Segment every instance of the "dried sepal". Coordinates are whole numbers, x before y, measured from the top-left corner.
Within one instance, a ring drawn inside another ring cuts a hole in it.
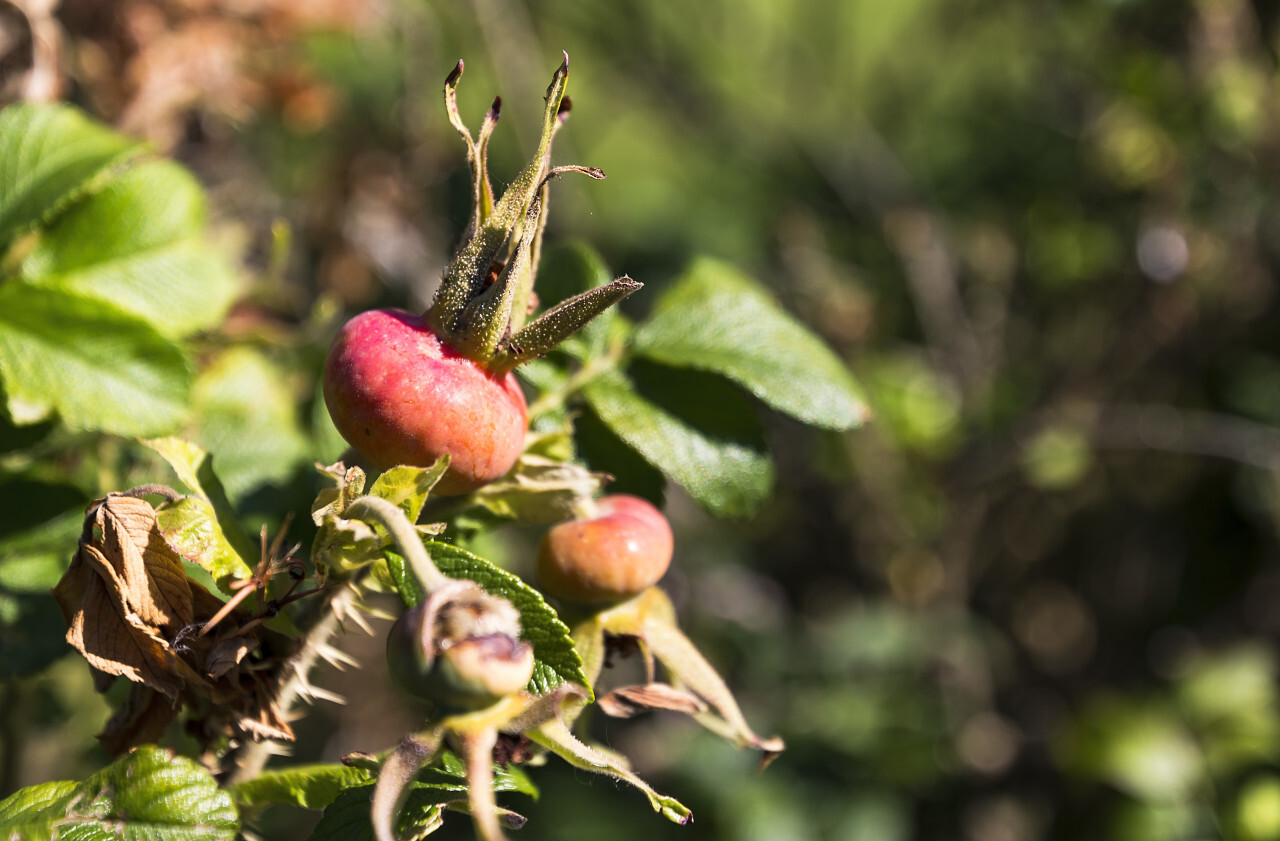
[[[487,174],[485,173],[481,147],[477,145],[461,116],[457,104],[457,86],[464,70],[464,62],[460,59],[446,79],[444,87],[444,97],[446,110],[450,123],[458,132],[467,147],[467,160],[471,172],[473,193],[472,198],[472,215],[468,225],[466,236],[470,236],[479,229],[484,217],[484,187],[488,186]]]
[[[671,711],[695,716],[708,710],[707,704],[695,694],[661,683],[654,682],[642,685],[621,687],[598,699],[597,704],[605,714],[615,718],[630,718],[642,713],[657,710]]]
[[[666,594],[656,585],[627,601],[593,613],[574,627],[575,646],[582,655],[586,674],[595,681],[608,655],[608,640],[628,639],[644,653],[649,683],[653,684],[652,657],[661,664],[669,677],[671,686],[658,692],[666,693],[665,700],[675,703],[678,696],[669,693],[681,693],[705,703],[705,709],[689,712],[700,724],[740,748],[761,750],[760,768],[764,767],[786,748],[782,738],[762,738],[751,728],[724,680],[679,628],[674,608]],[[645,693],[637,696],[634,691],[606,702],[617,712],[623,711],[623,705],[645,700]],[[660,700],[657,695],[648,694],[647,701]]]
[[[692,812],[677,800],[659,793],[611,754],[592,748],[576,738],[562,719],[557,717],[527,731],[531,740],[556,754],[573,766],[581,769],[603,774],[628,783],[643,792],[654,809],[669,820],[682,825],[693,823]]]

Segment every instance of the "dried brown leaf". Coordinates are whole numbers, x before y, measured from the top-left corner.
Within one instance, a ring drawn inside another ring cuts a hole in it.
[[[149,686],[174,700],[183,687],[183,680],[177,676],[176,658],[167,641],[123,604],[118,590],[112,591],[99,570],[111,568],[109,563],[94,546],[83,546],[65,575],[53,592],[69,622],[67,642],[80,651],[92,667],[108,675],[121,676]]]
[[[692,693],[661,683],[652,683],[645,685],[621,687],[598,699],[599,708],[607,715],[617,718],[628,718],[653,710],[667,710],[692,715],[706,711],[707,706],[704,701]]]
[[[108,565],[99,570],[109,588],[116,592],[123,607],[137,614],[140,620],[155,629],[175,633],[193,621],[192,593],[181,559],[169,545],[158,526],[154,508],[143,499],[110,495],[94,511],[95,538],[93,544]]]
[[[145,685],[134,684],[124,702],[115,712],[97,737],[103,748],[113,755],[121,754],[133,746],[144,743],[159,741],[177,714],[177,706],[161,694]]]

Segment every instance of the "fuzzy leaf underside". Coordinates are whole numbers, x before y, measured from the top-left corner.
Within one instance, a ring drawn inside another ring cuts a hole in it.
[[[154,746],[143,746],[81,782],[64,781],[23,788],[0,803],[0,837],[10,841],[233,841],[239,829],[239,816],[231,798],[198,763]]]
[[[30,423],[57,413],[69,427],[130,435],[163,435],[177,427],[186,415],[192,380],[191,364],[182,351],[143,320],[100,302],[64,290],[42,289],[12,283],[0,285],[0,371],[11,417],[20,423]]]
[[[781,309],[761,286],[723,262],[703,258],[694,264],[659,301],[652,316],[639,327],[633,340],[636,353],[664,364],[709,370],[730,378],[771,407],[808,424],[834,430],[845,430],[859,425],[868,415],[856,384],[841,360],[802,324]]]
[[[0,111],[0,249],[8,247],[15,237],[54,217],[61,209],[91,188],[106,171],[130,157],[138,148],[138,143],[97,124],[75,109],[64,106],[19,104]]]
[[[730,517],[748,517],[767,500],[773,481],[773,465],[765,447],[762,434],[746,401],[721,379],[675,369],[657,370],[633,365],[632,379],[616,371],[593,380],[582,392],[589,406],[608,429],[649,463],[676,482],[714,515]],[[642,394],[636,374],[654,386]]]
[[[534,673],[526,689],[531,693],[540,695],[567,681],[589,687],[582,669],[582,662],[575,649],[569,629],[536,589],[529,586],[518,577],[467,551],[446,543],[423,541],[432,560],[444,575],[457,579],[470,579],[487,592],[508,599],[520,613],[523,639],[533,645],[535,660]],[[413,606],[421,601],[421,591],[401,556],[388,549],[386,558],[399,592],[406,605]]]

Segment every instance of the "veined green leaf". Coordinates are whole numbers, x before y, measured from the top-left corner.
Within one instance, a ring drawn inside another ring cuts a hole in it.
[[[585,399],[598,417],[617,437],[690,493],[699,503],[718,516],[742,517],[752,514],[768,497],[773,481],[773,465],[764,445],[763,436],[747,402],[723,380],[694,372],[633,366],[634,382],[617,371],[595,379],[584,390]],[[642,394],[641,380],[650,381]]]
[[[191,491],[210,503],[217,519],[218,524],[234,551],[241,559],[257,557],[259,547],[241,525],[219,477],[214,471],[209,452],[199,445],[181,438],[171,437],[149,439],[139,442],[156,452],[172,467],[180,481]]]
[[[46,221],[92,186],[105,171],[126,159],[139,148],[139,144],[94,122],[75,109],[59,105],[17,104],[0,111],[0,248],[7,248],[16,236]]]
[[[416,523],[430,491],[448,469],[448,456],[437,459],[435,464],[428,468],[421,468],[404,465],[393,467],[378,476],[370,489],[371,494],[387,500],[398,506],[404,512],[410,523]]]
[[[156,513],[158,527],[168,543],[179,555],[205,569],[222,586],[227,578],[246,579],[253,575],[249,565],[232,546],[222,528],[212,505],[204,499],[197,497],[185,497],[160,509]]]
[[[179,337],[220,323],[238,291],[237,279],[226,259],[204,240],[205,204],[203,190],[193,176],[175,163],[151,160],[129,170],[89,198],[73,205],[46,229],[19,269],[24,283],[62,289],[105,302],[144,319],[165,335]]]
[[[21,789],[0,803],[0,837],[13,841],[233,841],[239,829],[239,817],[230,795],[219,788],[207,771],[193,761],[154,746],[143,746],[80,783],[56,782]]]
[[[440,762],[420,771],[416,780],[410,785],[406,801],[397,820],[397,837],[403,841],[422,838],[439,828],[444,804],[465,803],[467,788],[465,766],[454,754],[446,751],[442,754]],[[370,818],[373,783],[345,789],[325,809],[324,815],[308,841],[375,841]],[[506,768],[494,765],[494,792],[519,792],[536,798],[538,793],[523,772],[514,766]]]
[[[778,307],[763,288],[727,264],[705,258],[695,263],[658,303],[653,315],[638,328],[634,337],[635,352],[667,365],[707,369],[734,380],[768,405],[809,424],[837,431],[856,427],[868,414],[852,376],[831,350],[798,321]]]
[[[447,576],[457,579],[470,579],[487,592],[508,599],[521,614],[522,636],[534,648],[535,666],[527,691],[539,695],[567,681],[590,687],[582,670],[582,662],[574,647],[570,631],[539,593],[516,576],[467,551],[446,543],[423,541],[433,563]],[[386,550],[387,561],[398,590],[406,605],[413,606],[421,601],[422,595],[417,582],[398,553]]]
[[[19,423],[35,422],[56,411],[68,426],[127,435],[165,434],[178,426],[186,414],[191,385],[190,363],[181,349],[155,331],[150,325],[109,305],[63,291],[10,283],[0,285],[0,371],[11,417]]]
[[[371,783],[370,774],[365,770],[335,763],[303,765],[265,772],[257,777],[231,786],[228,790],[239,806],[246,807],[274,804],[287,804],[309,809],[325,809],[345,790]]]

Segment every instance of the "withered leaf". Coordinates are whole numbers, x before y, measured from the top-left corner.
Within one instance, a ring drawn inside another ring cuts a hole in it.
[[[599,706],[606,715],[617,718],[629,718],[644,712],[655,710],[668,710],[693,715],[706,711],[707,707],[705,702],[692,693],[661,683],[652,683],[645,685],[621,687],[598,699]]]
[[[208,675],[213,678],[220,678],[237,666],[250,651],[257,646],[257,641],[243,635],[235,635],[219,641],[212,649],[206,661],[206,670]],[[238,685],[238,673],[232,675],[231,680]]]
[[[98,737],[103,748],[113,755],[123,753],[134,745],[159,741],[176,715],[177,707],[158,692],[143,684],[134,684],[124,702],[111,717]]]
[[[132,681],[150,686],[174,700],[181,690],[184,682],[177,676],[176,658],[162,635],[147,625],[123,603],[120,592],[104,582],[101,570],[111,566],[94,546],[82,546],[65,575],[53,591],[68,624],[67,642],[79,651],[95,669],[112,676],[122,675]]]
[[[292,739],[292,730],[279,711],[273,692],[277,675],[274,670],[244,669],[245,658],[260,645],[260,625],[239,610],[229,613],[222,636],[199,634],[205,623],[223,609],[224,601],[187,577],[181,558],[165,538],[151,505],[134,496],[110,495],[89,507],[78,551],[53,592],[68,626],[67,641],[82,653],[94,671],[95,686],[102,692],[120,675],[135,683],[130,695],[99,736],[104,748],[115,753],[161,737],[182,704],[205,698],[203,729],[210,740],[234,729],[257,738]],[[277,641],[273,649],[281,653],[288,648]]]
[[[108,675],[121,676],[150,687],[174,701],[188,679],[198,676],[176,657],[167,640],[194,620],[192,591],[181,562],[159,532],[153,508],[141,498],[109,496],[94,503],[87,512],[85,534],[69,568],[53,591],[68,625],[67,641],[84,655],[92,667]]]
[[[150,626],[173,633],[193,621],[192,594],[181,559],[171,547],[158,527],[155,510],[143,499],[110,495],[94,511],[95,536],[101,534],[93,543],[110,565],[102,574],[114,576],[115,581],[105,581],[121,592],[122,601]]]

